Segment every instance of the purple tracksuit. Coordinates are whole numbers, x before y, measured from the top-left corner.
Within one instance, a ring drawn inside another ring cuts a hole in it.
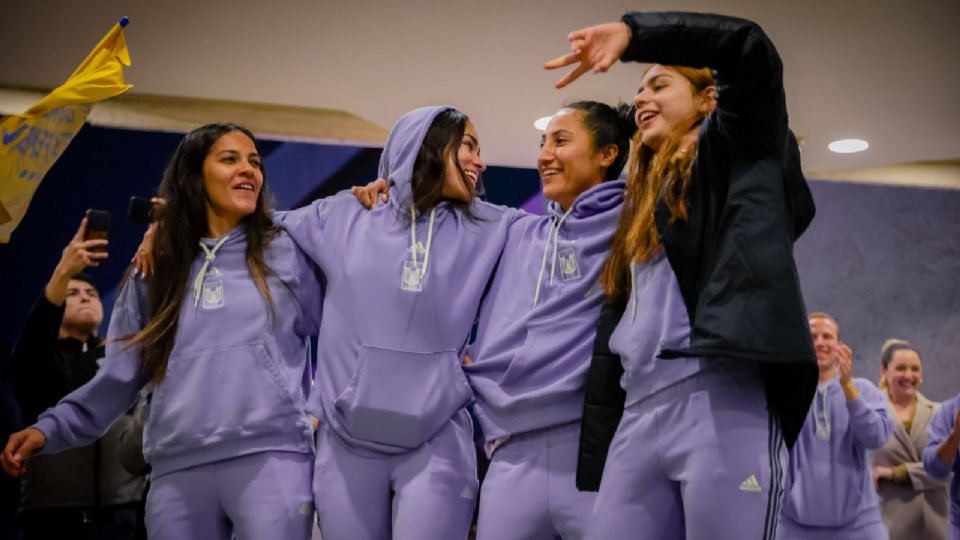
[[[246,236],[241,225],[217,241],[201,240],[213,257],[202,254],[193,262],[165,377],[153,390],[151,409],[144,431],[144,456],[152,466],[152,483],[147,503],[147,529],[152,539],[259,537],[309,538],[312,512],[309,487],[314,436],[305,409],[305,383],[309,380],[306,337],[317,333],[322,295],[315,267],[308,262],[284,233],[273,238],[265,247],[264,258],[273,271],[268,281],[275,306],[271,309],[256,287],[245,264]],[[35,426],[47,436],[46,453],[90,443],[102,435],[115,418],[132,406],[140,389],[148,383],[140,370],[140,347],[125,348],[121,338],[144,328],[150,313],[146,281],[131,276],[118,295],[110,321],[106,359],[95,377],[42,415]]]
[[[411,176],[419,148],[432,121],[445,107],[428,107],[405,114],[391,132],[381,160],[380,175],[390,181],[390,204],[368,211],[350,194],[336,196],[282,216],[284,227],[325,273],[325,321],[319,332],[317,378],[308,408],[321,419],[314,485],[320,530],[326,540],[396,538],[465,538],[475,504],[477,484],[471,422],[464,408],[474,397],[459,363],[483,294],[504,245],[509,222],[517,213],[476,200],[470,204],[471,217],[447,201],[411,220]]]
[[[871,465],[867,451],[882,448],[893,433],[893,421],[889,414],[885,397],[871,382],[864,379],[854,379],[860,397],[847,401],[837,379],[820,384],[797,442],[790,455],[790,462],[778,533],[780,539],[834,538],[871,540],[889,537],[882,520],[877,494],[871,476]]]
[[[621,383],[626,392],[625,411],[610,447],[595,508],[590,538],[601,540],[631,539],[640,534],[650,538],[735,539],[772,537],[786,451],[775,417],[769,413],[758,367],[742,361],[687,358],[664,360],[656,357],[663,348],[685,348],[690,336],[688,317],[674,272],[662,251],[648,262],[631,265],[632,289],[628,305],[610,340],[610,349],[620,355],[625,370]]]
[[[549,206],[550,217],[526,216],[512,224],[503,256],[490,290],[482,306],[476,341],[471,348],[473,363],[464,368],[478,399],[474,410],[484,432],[488,449],[496,446],[481,492],[478,539],[552,539],[559,535],[568,540],[583,538],[589,525],[595,493],[578,492],[575,484],[580,420],[583,407],[584,387],[604,291],[597,282],[622,205],[624,182],[610,180],[581,193],[567,214],[554,202]]]
[[[960,394],[944,403],[931,419],[927,427],[928,443],[923,453],[924,467],[933,478],[945,478],[953,471],[953,478],[950,485],[950,510],[948,539],[953,540],[960,540],[960,450],[951,463],[943,463],[937,455],[937,450],[953,429],[957,416],[960,411]]]

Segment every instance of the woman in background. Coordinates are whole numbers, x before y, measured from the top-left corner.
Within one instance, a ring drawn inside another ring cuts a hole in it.
[[[922,360],[920,353],[907,342],[900,340],[888,340],[881,352],[881,376],[879,387],[886,395],[891,416],[895,420],[893,435],[884,447],[872,453],[873,475],[877,485],[883,519],[889,531],[891,540],[937,540],[945,538],[947,527],[948,497],[945,480],[931,478],[923,467],[922,453],[927,444],[927,425],[941,404],[927,400],[919,391],[923,380]]]

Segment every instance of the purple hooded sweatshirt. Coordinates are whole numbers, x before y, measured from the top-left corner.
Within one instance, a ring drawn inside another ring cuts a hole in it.
[[[631,263],[631,295],[623,315],[610,338],[610,349],[621,357],[624,373],[621,379],[621,386],[626,392],[626,408],[654,394],[711,366],[719,365],[717,359],[681,358],[666,360],[657,358],[662,349],[684,348],[689,344],[690,328],[688,315],[675,274],[663,250],[644,263]]]
[[[285,451],[309,454],[313,451],[313,430],[305,409],[305,381],[309,380],[307,339],[319,328],[322,293],[316,269],[282,232],[265,246],[264,257],[273,272],[268,281],[274,304],[272,310],[256,287],[245,262],[246,236],[242,224],[217,241],[206,239],[200,241],[215,255],[209,263],[203,251],[192,264],[175,338],[164,379],[154,388],[150,414],[144,427],[144,455],[156,478],[166,473],[239,456],[266,451]],[[35,426],[48,438],[43,453],[55,453],[66,448],[89,444],[101,436],[117,417],[132,406],[140,389],[149,382],[140,371],[140,347],[128,347],[117,339],[134,334],[145,326],[150,316],[147,281],[134,276],[126,281],[115,302],[108,331],[106,357],[95,377],[40,416]]]
[[[881,522],[878,499],[872,479],[868,451],[883,447],[893,433],[893,421],[889,414],[885,397],[869,380],[854,378],[854,383],[860,394],[856,399],[847,401],[837,379],[819,385],[814,400],[796,444],[790,454],[790,462],[782,506],[782,514],[791,521],[800,525],[818,527],[843,527],[854,523]]]
[[[617,225],[624,194],[624,181],[617,180],[604,182],[580,194],[566,213],[553,201],[549,206],[549,216],[524,216],[511,226],[507,243],[490,291],[481,308],[477,337],[471,348],[473,363],[464,369],[479,401],[474,409],[488,442],[508,436],[578,421],[582,414],[586,373],[590,362],[597,321],[604,297],[599,275],[609,251],[611,237]]]
[[[960,539],[960,450],[954,457],[952,464],[944,463],[937,455],[937,450],[953,429],[957,416],[960,411],[960,394],[943,403],[941,407],[930,420],[927,429],[928,442],[923,454],[924,467],[933,478],[946,478],[952,470],[953,476],[950,486],[950,531],[949,536],[951,540]]]
[[[283,226],[325,273],[325,319],[318,338],[318,371],[308,408],[352,449],[379,455],[396,455],[418,448],[474,398],[459,361],[485,290],[505,244],[509,223],[518,212],[474,199],[469,206],[471,217],[447,201],[412,219],[411,177],[418,152],[434,117],[450,107],[426,107],[407,113],[394,125],[383,152],[379,174],[390,183],[390,203],[369,211],[347,192],[281,216]]]

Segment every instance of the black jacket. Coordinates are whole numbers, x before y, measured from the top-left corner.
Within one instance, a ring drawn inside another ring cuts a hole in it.
[[[701,126],[690,194],[687,220],[673,219],[663,201],[655,208],[655,220],[666,254],[678,281],[692,329],[688,348],[662,350],[659,358],[718,357],[760,362],[769,406],[780,422],[786,443],[792,447],[800,430],[816,388],[818,371],[792,251],[793,245],[815,215],[813,200],[800,168],[799,148],[788,127],[781,64],[777,51],[758,25],[749,21],[724,16],[684,13],[628,13],[622,19],[632,30],[632,39],[621,60],[712,68],[716,75],[719,104]],[[608,405],[620,380],[612,378],[589,385],[582,434],[596,433],[590,425],[609,424],[612,415],[619,419],[620,411]],[[599,479],[599,472],[585,469],[602,463],[610,440],[581,440],[581,468],[577,480]],[[608,306],[602,317],[597,339],[608,340],[613,328],[603,326],[618,319],[615,306]],[[607,403],[603,420],[596,417],[598,403]],[[595,347],[595,352],[604,350],[607,342]],[[595,363],[610,363],[601,357]]]
[[[133,423],[132,416],[124,415],[117,420],[100,440],[89,446],[67,450],[54,455],[34,455],[30,460],[23,478],[21,504],[22,510],[74,507],[92,508],[102,505],[124,504],[141,501],[146,481],[142,475],[132,475],[123,470],[117,455],[120,438]],[[92,337],[86,344],[71,338],[59,339],[58,335],[65,307],[52,305],[45,295],[41,294],[13,351],[15,392],[22,412],[24,426],[35,423],[39,415],[69,393],[92,379],[98,368],[98,361],[104,357],[104,346],[98,338]]]

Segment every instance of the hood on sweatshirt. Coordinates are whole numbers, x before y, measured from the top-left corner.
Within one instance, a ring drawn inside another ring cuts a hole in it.
[[[413,204],[412,195],[412,176],[416,160],[427,133],[438,115],[446,111],[460,111],[454,107],[445,105],[443,106],[428,106],[412,110],[403,115],[391,129],[380,160],[378,171],[379,177],[387,180],[390,190],[389,204],[400,210],[401,213],[406,213],[408,209],[403,207]],[[482,195],[484,191],[482,180],[478,179],[475,191],[476,196]]]
[[[391,129],[380,160],[378,171],[379,177],[387,179],[390,190],[390,204],[398,207],[402,205],[412,205],[412,175],[418,154],[428,131],[436,117],[443,112],[455,108],[448,106],[429,106],[412,110],[401,117]]]
[[[557,201],[551,201],[548,206],[548,213],[551,218],[551,230],[546,243],[532,303],[532,307],[536,307],[539,300],[548,255],[552,245],[553,253],[548,282],[553,283],[558,255],[558,246],[560,230],[567,218],[572,215],[576,219],[582,219],[599,214],[622,204],[624,196],[625,182],[621,180],[612,180],[603,182],[581,193],[565,212]]]

